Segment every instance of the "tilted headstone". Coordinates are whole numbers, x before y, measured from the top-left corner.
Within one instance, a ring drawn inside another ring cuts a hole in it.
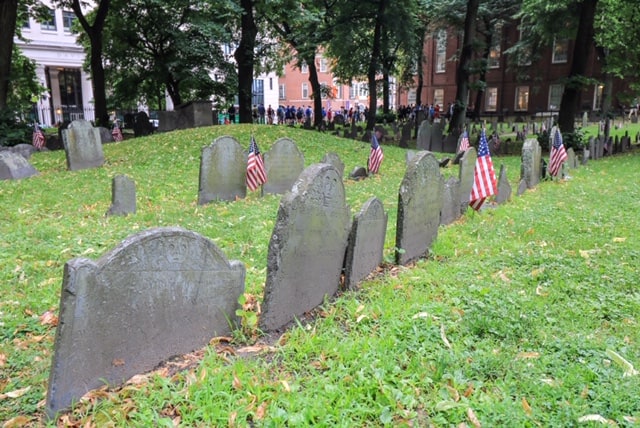
[[[496,203],[501,204],[507,201],[511,198],[512,190],[507,178],[505,165],[503,163],[500,168],[500,171],[497,186],[497,194],[495,198]]]
[[[588,149],[591,157],[595,159],[596,155],[596,147],[595,138],[593,137],[589,137],[588,144]]]
[[[222,136],[215,139],[211,145],[202,148],[199,178],[198,204],[202,205],[217,200],[232,201],[246,196],[246,177],[247,155],[236,139],[229,136]]]
[[[62,133],[68,170],[79,170],[103,166],[105,160],[104,158],[100,134],[98,129],[93,127],[90,122],[83,120],[75,120]]]
[[[8,150],[4,151],[0,151],[0,180],[9,180],[26,178],[38,174],[38,171],[21,155]]]
[[[312,164],[303,171],[290,192],[286,193],[281,199],[276,222],[268,248],[267,273],[260,325],[263,330],[276,330],[293,320],[321,304],[327,296],[333,296],[338,290],[350,228],[350,211],[345,200],[345,192],[342,179],[335,168],[328,164]]]
[[[465,214],[469,206],[471,192],[474,184],[475,168],[477,157],[477,150],[473,147],[471,147],[465,151],[459,163],[460,164],[459,175],[460,186],[459,193],[459,206],[460,214]]]
[[[345,261],[345,289],[355,289],[360,281],[372,272],[382,263],[388,216],[384,209],[382,202],[373,196],[363,206],[359,213],[355,215],[349,237]]]
[[[526,180],[522,179],[521,179],[518,186],[517,192],[517,196],[520,196],[525,193],[528,188]]]
[[[582,155],[581,162],[582,165],[586,165],[588,162],[590,155],[590,150],[585,148],[583,151]]]
[[[263,194],[283,194],[290,190],[304,168],[304,156],[297,146],[294,141],[289,138],[284,137],[278,139],[264,155],[264,163],[267,176],[267,181],[263,186],[262,190]]]
[[[521,178],[526,181],[528,188],[534,188],[539,182],[541,178],[541,148],[536,138],[530,138],[525,141],[522,148]]]
[[[333,165],[338,171],[341,177],[345,176],[344,175],[344,170],[345,166],[344,164],[337,153],[333,152],[327,152],[321,161],[321,163],[327,163]]]
[[[421,151],[412,159],[407,168],[399,190],[398,208],[396,232],[396,263],[404,265],[425,255],[436,238],[440,221],[440,213],[442,208],[444,185],[439,169],[439,164],[432,152]]]
[[[454,222],[461,216],[460,209],[460,198],[459,194],[460,188],[460,180],[455,177],[451,177],[444,183],[443,196],[443,203],[441,213],[440,224],[447,225]]]
[[[420,125],[418,129],[417,135],[416,148],[419,150],[429,150],[431,146],[432,130],[433,126],[430,121],[424,120]]]
[[[18,144],[14,146],[8,147],[0,147],[0,151],[4,151],[4,150],[12,152],[21,156],[28,160],[30,159],[33,153],[39,151],[31,144],[27,144],[21,143],[23,144]]]
[[[574,151],[571,147],[566,150],[567,156],[566,164],[567,164],[569,168],[575,168],[577,167],[576,156]]]
[[[354,168],[349,175],[349,178],[357,181],[368,177],[367,169],[365,167],[359,166],[354,167]]]
[[[205,346],[212,337],[230,334],[232,326],[237,324],[238,297],[244,292],[245,268],[240,261],[229,261],[213,241],[190,231],[174,227],[152,229],[130,236],[95,262],[84,258],[77,258],[65,263],[60,303],[60,313],[48,386],[46,410],[49,417],[54,417],[57,412],[68,407],[88,391],[106,384],[112,386],[121,384],[132,376],[149,371],[167,359]]]
[[[135,182],[125,175],[117,175],[112,180],[112,203],[106,215],[123,215],[134,214],[136,211],[136,189]]]

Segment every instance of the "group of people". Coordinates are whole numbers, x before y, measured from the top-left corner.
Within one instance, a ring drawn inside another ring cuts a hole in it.
[[[444,116],[448,121],[453,115],[453,103],[449,103],[446,109],[444,109],[438,104],[420,105],[422,104],[414,104],[407,106],[400,106],[398,109],[398,118],[402,121],[412,121],[416,119],[420,111],[424,111],[428,120],[434,121],[441,120]]]
[[[258,124],[280,124],[293,125],[297,124],[302,125],[306,122],[313,123],[314,116],[314,112],[311,105],[297,107],[292,105],[283,106],[281,105],[274,109],[270,104],[266,107],[262,104],[253,105],[252,110],[253,123]],[[365,122],[368,114],[368,108],[360,105],[348,109],[343,106],[334,111],[331,107],[327,108],[323,106],[321,111],[322,119],[325,123],[333,122],[336,118],[342,117],[342,123]],[[227,110],[227,117],[224,123],[235,123],[237,112],[237,106],[231,105]]]

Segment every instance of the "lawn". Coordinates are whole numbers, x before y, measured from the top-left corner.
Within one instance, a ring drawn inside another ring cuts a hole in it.
[[[442,228],[428,258],[408,267],[393,266],[397,197],[405,166],[405,150],[386,145],[381,175],[362,181],[345,181],[347,200],[354,214],[371,195],[381,199],[389,213],[384,270],[363,283],[359,291],[346,293],[319,309],[314,319],[275,338],[262,335],[249,326],[235,333],[230,343],[220,340],[151,374],[138,377],[122,389],[98,391],[56,422],[62,426],[433,426],[507,426],[640,425],[640,343],[639,242],[640,156],[635,152],[596,161],[571,172],[571,180],[544,183],[498,208],[469,213],[455,224]],[[0,182],[0,419],[7,426],[45,426],[43,412],[64,264],[74,257],[98,258],[128,236],[146,228],[177,225],[214,240],[230,259],[241,260],[247,266],[246,299],[260,301],[266,275],[267,247],[281,197],[250,194],[244,200],[197,205],[200,150],[219,135],[231,134],[246,148],[253,133],[263,153],[280,136],[292,137],[305,155],[306,166],[318,161],[330,150],[340,155],[347,173],[366,161],[370,145],[324,134],[282,127],[240,125],[212,127],[160,134],[103,146],[107,163],[100,169],[67,171],[63,152],[36,153],[30,161],[41,174],[25,180]],[[137,185],[137,214],[125,217],[105,217],[111,202],[111,178],[117,174],[127,174]],[[503,162],[515,194],[520,172],[520,157],[494,157],[496,171]],[[457,165],[443,170],[445,176],[457,175]]]

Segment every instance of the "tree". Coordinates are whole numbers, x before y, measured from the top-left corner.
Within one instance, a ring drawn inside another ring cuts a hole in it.
[[[13,40],[15,33],[18,8],[18,0],[2,0],[0,3],[0,111],[7,108],[11,67],[11,61],[13,50]]]

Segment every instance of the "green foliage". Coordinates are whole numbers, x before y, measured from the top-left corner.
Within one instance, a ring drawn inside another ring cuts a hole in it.
[[[29,142],[31,134],[31,129],[26,122],[16,120],[16,112],[9,109],[4,110],[0,110],[0,146],[12,146],[23,143]]]
[[[397,113],[392,111],[387,112],[389,113],[383,113],[385,112],[379,110],[377,111],[376,112],[376,123],[384,124],[385,123],[392,123],[397,120]]]

